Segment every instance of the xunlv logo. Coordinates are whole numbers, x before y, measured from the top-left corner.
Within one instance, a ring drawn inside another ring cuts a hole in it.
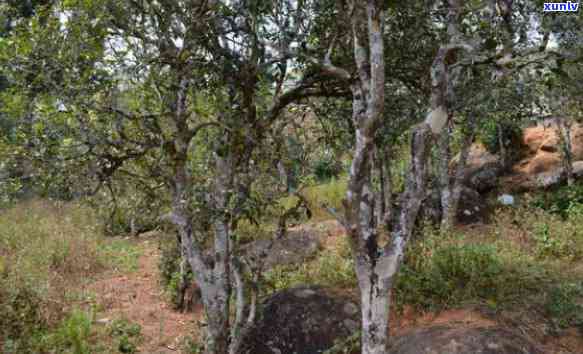
[[[573,3],[569,1],[565,2],[567,3],[544,3],[544,12],[577,12],[579,7],[579,3]]]

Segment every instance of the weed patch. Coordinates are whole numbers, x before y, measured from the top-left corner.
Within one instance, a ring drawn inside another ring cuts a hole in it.
[[[44,352],[38,347],[64,346],[74,353],[85,353],[84,343],[88,324],[92,321],[82,311],[74,309],[75,303],[85,284],[99,273],[107,270],[126,269],[137,266],[137,251],[128,241],[105,239],[90,209],[77,204],[67,204],[44,201],[22,203],[0,213],[0,346],[3,352]]]

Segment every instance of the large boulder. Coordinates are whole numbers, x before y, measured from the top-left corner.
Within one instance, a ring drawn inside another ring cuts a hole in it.
[[[493,162],[482,165],[479,169],[475,169],[471,170],[466,174],[465,185],[480,192],[484,192],[489,190],[497,186],[498,182],[498,177],[502,174],[504,170],[502,165],[499,161],[497,162]]]
[[[465,186],[480,192],[486,191],[496,186],[497,184],[497,179],[504,170],[499,157],[491,153],[481,144],[476,143],[472,145],[467,159],[465,171],[463,178]],[[459,155],[453,159],[451,167],[453,172],[459,158]]]
[[[527,156],[517,164],[516,171],[532,175],[539,174],[545,172],[553,172],[561,167],[562,162],[559,132],[557,126],[557,120],[551,119],[546,122],[525,129],[523,135],[523,143],[527,148]],[[573,124],[571,128],[571,148],[574,161],[583,160],[583,126],[580,124]]]
[[[415,330],[408,334],[397,338],[393,344],[391,353],[398,354],[535,354],[542,353],[535,345],[525,338],[517,334],[505,329],[497,327],[486,327],[470,328],[464,327],[458,328],[443,326],[435,326],[427,328]]]
[[[567,179],[567,177],[563,167],[558,167],[555,169],[533,174],[519,173],[507,176],[503,178],[502,184],[507,187],[504,189],[511,192],[522,192],[532,190],[550,188],[565,183]],[[575,161],[573,164],[573,174],[576,179],[579,179],[583,178],[583,161]]]
[[[261,306],[257,323],[244,340],[242,354],[312,354],[321,353],[334,345],[335,341],[347,338],[360,329],[360,310],[356,302],[346,295],[336,293],[331,290],[319,287],[304,286],[277,292],[264,300]]]
[[[303,230],[290,230],[283,238],[273,241],[265,239],[254,241],[242,247],[242,255],[252,262],[263,262],[263,269],[268,270],[280,265],[289,265],[301,263],[315,256],[321,248],[321,244],[317,234],[314,232]]]

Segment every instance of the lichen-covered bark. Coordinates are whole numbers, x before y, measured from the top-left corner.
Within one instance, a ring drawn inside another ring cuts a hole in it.
[[[477,117],[475,114],[471,113],[467,119],[467,123],[463,133],[463,139],[459,155],[459,159],[456,166],[452,182],[448,180],[448,185],[443,187],[448,190],[448,199],[444,202],[442,194],[442,211],[441,230],[445,232],[449,230],[454,225],[462,192],[467,161],[475,134]],[[449,174],[449,167],[448,169],[448,176]]]
[[[392,233],[391,241],[383,247],[379,242],[377,224],[379,218],[375,200],[379,198],[386,198],[386,195],[375,196],[371,184],[371,175],[376,129],[384,111],[384,48],[382,40],[383,11],[381,3],[370,0],[364,5],[355,1],[352,4],[353,20],[352,24],[355,61],[357,65],[358,79],[352,84],[353,102],[353,122],[356,129],[354,152],[345,204],[346,214],[346,223],[353,252],[361,297],[362,313],[362,354],[377,354],[386,353],[388,349],[390,294],[394,278],[402,262],[406,245],[412,233],[416,218],[425,196],[426,167],[430,143],[433,138],[432,132],[439,133],[444,127],[441,97],[437,97],[428,116],[427,121],[414,128],[411,149],[412,159],[410,175],[401,204],[401,212]],[[368,48],[364,47],[365,40],[361,36],[365,27],[368,33]]]
[[[566,120],[566,117],[557,121],[557,127],[560,138],[562,153],[562,160],[567,181],[569,186],[573,185],[575,181],[573,170],[573,162],[572,143],[571,132],[572,122]]]

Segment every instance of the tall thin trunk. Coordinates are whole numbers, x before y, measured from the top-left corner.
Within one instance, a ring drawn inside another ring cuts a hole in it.
[[[384,199],[385,210],[384,211],[382,225],[384,225],[388,232],[391,232],[393,217],[393,188],[392,167],[393,151],[392,146],[388,145],[384,148],[383,154],[384,164],[384,184],[383,195],[380,197]]]
[[[557,123],[558,133],[559,133],[562,150],[563,164],[565,173],[567,180],[568,185],[571,186],[574,184],[575,180],[573,170],[573,162],[571,130],[572,124],[564,119],[560,119]]]
[[[439,138],[438,142],[437,165],[440,207],[442,224],[445,219],[447,214],[448,214],[451,207],[452,192],[449,165],[451,159],[450,148],[450,137],[449,132],[445,131]]]
[[[384,216],[387,208],[385,195],[386,193],[386,188],[385,165],[382,160],[379,149],[376,149],[374,156],[374,166],[373,170],[376,170],[378,176],[379,190],[379,197],[375,198],[376,204],[376,209],[375,213],[377,217],[377,226],[380,226],[384,224]]]
[[[453,183],[449,183],[450,192],[449,203],[443,209],[442,213],[441,230],[444,232],[448,231],[454,225],[463,188],[463,181],[466,169],[467,161],[475,134],[477,115],[470,113],[464,133],[461,148],[459,155],[460,156],[456,166]]]

